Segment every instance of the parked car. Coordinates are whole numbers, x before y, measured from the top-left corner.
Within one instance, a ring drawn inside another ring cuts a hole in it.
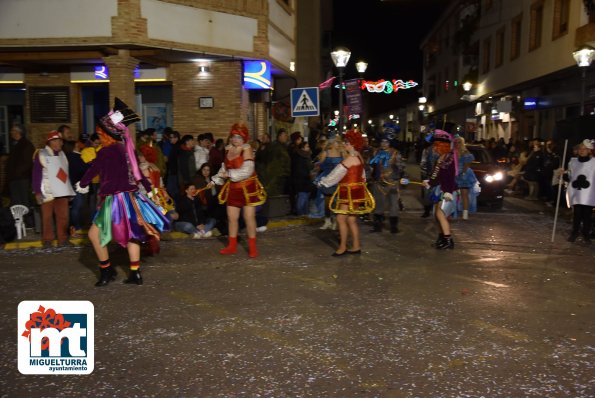
[[[480,184],[481,191],[478,197],[478,204],[488,205],[495,208],[501,208],[503,204],[503,199],[506,182],[506,171],[493,157],[487,149],[481,145],[470,144],[465,146],[472,153],[475,159],[470,166],[474,172]]]

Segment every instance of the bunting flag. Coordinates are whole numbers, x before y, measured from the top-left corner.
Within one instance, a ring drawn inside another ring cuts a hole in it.
[[[323,90],[330,87],[332,84],[332,83],[336,77],[332,76],[330,78],[319,84],[319,86],[318,86],[320,90]]]

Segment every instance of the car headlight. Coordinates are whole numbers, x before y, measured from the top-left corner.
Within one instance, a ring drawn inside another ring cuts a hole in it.
[[[504,176],[505,175],[501,172],[497,172],[493,174],[486,174],[484,178],[485,181],[489,183],[491,183],[495,181],[499,181],[503,180]]]

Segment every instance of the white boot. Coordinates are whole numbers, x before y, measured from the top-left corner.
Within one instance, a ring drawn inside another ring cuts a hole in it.
[[[325,217],[325,219],[324,224],[319,228],[322,230],[330,229],[332,227],[331,218],[329,217]]]
[[[336,217],[331,217],[331,229],[333,230],[337,230],[337,224]]]
[[[468,220],[468,210],[463,210],[463,214],[462,216],[463,220]]]

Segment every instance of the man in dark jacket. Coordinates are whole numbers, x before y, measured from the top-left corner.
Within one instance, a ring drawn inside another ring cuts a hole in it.
[[[180,141],[180,146],[177,154],[178,174],[178,180],[181,193],[185,185],[191,183],[197,171],[194,156],[194,148],[196,144],[194,137],[191,135],[184,135]]]
[[[32,143],[24,137],[23,130],[18,126],[13,126],[10,131],[10,135],[14,143],[11,148],[7,161],[7,166],[10,197],[11,205],[20,204],[31,207],[31,201],[32,185],[31,181],[33,166],[33,157],[35,149]]]
[[[270,145],[267,155],[266,174],[266,182],[263,181],[268,197],[289,193],[289,188],[288,184],[291,170],[291,161],[287,145],[290,137],[285,129],[280,129],[277,134],[277,140]]]

